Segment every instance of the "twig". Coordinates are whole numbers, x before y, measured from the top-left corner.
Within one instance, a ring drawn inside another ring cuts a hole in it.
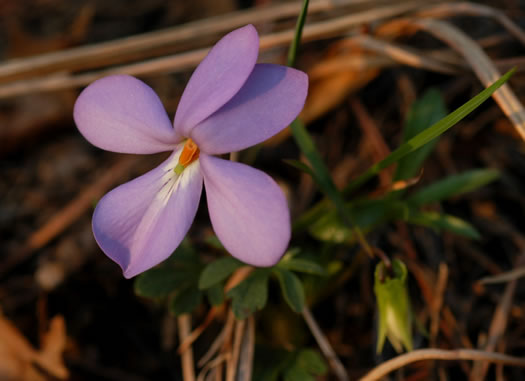
[[[513,269],[507,272],[504,272],[497,275],[489,276],[481,278],[478,282],[485,285],[490,284],[504,283],[516,280],[522,277],[525,277],[525,266],[521,266]]]
[[[374,381],[380,379],[393,371],[415,362],[429,360],[478,360],[520,367],[525,367],[525,359],[498,353],[492,353],[478,350],[460,349],[454,350],[432,349],[420,349],[396,357],[381,364],[360,379],[360,381]]]
[[[191,345],[213,321],[218,314],[224,310],[224,306],[215,306],[210,309],[207,315],[203,323],[202,323],[196,328],[191,332],[191,334],[186,337],[185,341],[180,343],[178,350],[179,354],[185,351],[187,347]]]
[[[30,236],[25,244],[16,255],[12,255],[0,265],[0,277],[20,263],[26,260],[37,250],[41,248],[62,232],[75,221],[83,215],[92,205],[93,201],[99,198],[111,187],[125,176],[128,172],[141,158],[138,156],[133,155],[120,157],[117,162],[110,167],[98,180],[88,187],[40,228]]]
[[[358,44],[366,50],[381,54],[397,62],[417,68],[422,68],[444,74],[458,74],[458,69],[448,63],[440,61],[437,59],[432,57],[425,53],[412,48],[384,41],[370,36],[364,35],[352,38],[347,42]]]
[[[367,141],[372,145],[372,155],[374,162],[380,161],[390,154],[390,150],[383,138],[376,123],[363,104],[356,98],[350,98],[350,106],[355,115]],[[393,168],[391,167],[379,173],[381,187],[385,187],[392,182]]]
[[[195,375],[193,353],[192,347],[188,346],[185,351],[181,354],[181,358],[183,377],[183,381],[195,381]],[[183,314],[177,317],[179,337],[180,342],[185,342],[187,337],[191,334],[191,314]]]
[[[223,327],[221,331],[217,336],[211,345],[210,345],[208,350],[202,357],[197,364],[201,367],[205,365],[221,347],[224,342],[226,338],[230,336],[234,321],[235,317],[231,311],[229,311],[226,322]]]
[[[138,55],[142,58],[151,57],[161,49],[171,49],[170,45],[180,44],[209,35],[220,33],[236,28],[249,23],[260,23],[294,16],[301,10],[301,1],[296,3],[280,4],[263,8],[255,8],[231,13],[193,22],[162,30],[100,43],[44,54],[39,56],[12,60],[0,65],[0,82],[4,82],[30,76],[39,75],[66,70],[87,70],[109,65],[119,64],[132,60]],[[316,13],[332,9],[340,5],[327,0],[312,1],[310,13]]]
[[[246,320],[236,320],[235,324],[234,335],[234,339],[232,351],[232,356],[228,359],[227,363],[226,374],[226,381],[235,381],[236,377],[239,360],[241,345],[244,335]]]
[[[442,308],[444,297],[444,293],[446,288],[448,277],[448,267],[445,262],[441,262],[439,266],[439,270],[437,280],[434,296],[435,296],[431,307],[430,340],[431,346],[435,346],[438,333],[439,332],[440,314]]]
[[[204,381],[206,378],[207,373],[212,369],[218,366],[229,359],[231,354],[230,353],[226,353],[218,356],[213,360],[207,363],[200,372],[197,378],[197,381]]]
[[[343,381],[348,381],[349,379],[348,375],[344,367],[338,358],[335,352],[330,344],[328,340],[324,335],[321,330],[314,318],[309,309],[305,306],[302,312],[305,321],[317,342],[320,348],[324,355],[327,359],[338,380]]]
[[[512,302],[515,292],[517,284],[517,280],[513,280],[506,285],[505,290],[501,299],[494,312],[490,326],[489,333],[484,350],[488,352],[493,352],[503,336],[507,327],[508,315],[512,306]],[[488,368],[489,363],[485,361],[483,362],[475,362],[470,376],[470,380],[475,381],[481,381],[485,378]],[[523,264],[525,260],[525,252],[518,258],[517,265]]]
[[[525,46],[525,35],[524,31],[501,11],[492,7],[472,2],[459,2],[454,3],[435,5],[418,12],[418,16],[425,17],[442,17],[462,15],[482,16],[489,17],[494,19],[507,29],[509,33],[513,35],[517,39]]]
[[[205,48],[161,58],[154,59],[104,70],[76,75],[58,75],[15,82],[0,86],[0,99],[37,92],[62,90],[68,88],[84,86],[101,77],[112,74],[126,74],[138,76],[163,73],[174,73],[195,67],[205,56],[210,48]],[[334,36],[343,32],[347,32],[350,28],[361,24],[395,16],[414,10],[421,6],[421,1],[411,1],[406,3],[390,5],[348,15],[321,22],[311,23],[305,26],[303,34],[303,41],[310,41]],[[260,37],[260,50],[263,51],[271,48],[287,46],[292,40],[294,36],[294,30],[291,29]]]
[[[255,348],[255,320],[252,314],[247,319],[245,329],[245,333],[242,340],[239,361],[237,376],[236,381],[248,381],[252,380],[253,360]]]

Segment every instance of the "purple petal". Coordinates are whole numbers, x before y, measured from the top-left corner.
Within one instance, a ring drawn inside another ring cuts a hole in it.
[[[180,153],[180,149],[158,167],[140,177],[118,187],[103,197],[97,205],[93,217],[93,230],[96,240],[103,251],[123,269],[125,278],[130,278],[156,265],[169,257],[183,239],[191,225],[196,213],[202,189],[202,179],[198,160],[186,168],[178,178],[174,173],[173,168],[176,164]]]
[[[234,151],[238,151],[264,141],[279,132],[295,119],[304,106],[308,87],[308,78],[306,74],[300,71],[279,65],[267,64],[257,64],[249,78],[239,92],[227,103],[220,109],[194,128],[189,135],[199,146],[202,151],[211,154],[221,154]]]
[[[256,266],[270,266],[276,264],[284,253],[289,243],[291,231],[289,210],[284,194],[272,178],[260,171],[246,165],[221,159],[201,153],[199,160],[204,178],[208,207],[213,229],[224,246],[233,256],[246,263]]]
[[[222,38],[210,51],[206,57],[195,70],[186,87],[179,103],[174,122],[175,129],[187,138],[191,129],[221,107],[235,95],[243,85],[252,71],[256,62],[258,54],[259,42],[257,31],[251,24],[231,32]]]
[[[98,147],[109,151],[140,154],[153,153],[174,150],[174,145],[182,139],[174,130],[159,98],[151,88],[141,81],[133,77],[125,75],[114,75],[97,80],[82,91],[75,104],[74,111],[74,118],[79,130],[89,142]]]

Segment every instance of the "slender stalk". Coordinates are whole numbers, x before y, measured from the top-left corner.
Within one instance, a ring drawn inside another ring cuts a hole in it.
[[[312,333],[325,357],[329,360],[328,361],[338,380],[343,381],[348,381],[349,379],[348,375],[344,367],[338,358],[335,352],[330,344],[328,340],[324,335],[310,311],[306,306],[305,306],[302,312],[305,321]]]
[[[414,362],[429,360],[466,360],[487,361],[495,363],[521,367],[525,367],[525,359],[498,353],[493,353],[477,350],[460,349],[454,350],[432,349],[420,349],[396,357],[379,365],[359,380],[362,381],[374,381],[379,380],[391,372]]]
[[[309,0],[304,0],[302,8],[296,25],[296,29],[295,34],[289,49],[287,60],[287,66],[294,67],[295,65],[297,54],[298,49],[302,35],[303,28],[305,23],[307,13],[309,5]]]
[[[195,381],[195,375],[193,353],[192,347],[188,346],[185,351],[181,353],[181,358],[183,377],[183,381]],[[181,343],[185,342],[187,337],[191,334],[191,314],[184,314],[179,316],[177,320],[178,324],[179,339]]]

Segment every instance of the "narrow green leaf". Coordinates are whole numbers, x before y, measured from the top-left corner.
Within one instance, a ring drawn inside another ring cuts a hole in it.
[[[297,119],[291,125],[292,133],[297,144],[312,166],[312,177],[319,187],[333,203],[344,225],[348,228],[353,229],[355,234],[361,234],[359,227],[355,226],[354,221],[349,209],[345,208],[345,203],[343,197],[334,184],[329,171],[322,159],[304,125]]]
[[[486,100],[503,84],[514,74],[515,69],[512,69],[491,85],[460,107],[427,129],[423,131],[403,144],[384,159],[370,167],[366,172],[348,184],[344,191],[344,194],[349,194],[378,173],[383,169],[398,161],[405,156],[413,152],[442,134],[461,120]]]
[[[170,267],[159,267],[147,271],[139,275],[134,282],[134,289],[136,294],[143,297],[156,298],[164,297],[173,292],[183,287],[192,282],[193,276],[189,273]]]
[[[435,89],[430,89],[424,93],[422,97],[416,101],[412,105],[405,122],[404,131],[403,142],[406,142],[447,115],[446,107],[441,93]],[[438,139],[435,139],[420,148],[400,159],[394,177],[394,181],[409,179],[417,175],[424,161],[432,151]]]
[[[237,269],[244,265],[244,264],[231,256],[221,258],[210,263],[205,267],[200,276],[198,285],[199,289],[206,289],[220,282],[228,277],[232,273]]]
[[[294,38],[290,47],[288,54],[287,65],[294,68],[296,59],[298,48],[300,44],[302,33],[308,10],[309,0],[303,0],[303,6],[300,13],[297,21],[295,33]]]
[[[278,267],[274,267],[273,270],[279,281],[284,298],[288,305],[297,313],[301,313],[304,307],[305,298],[303,286],[299,278],[295,274],[290,271]]]
[[[269,270],[267,269],[257,269],[239,284],[228,292],[227,296],[232,299],[232,309],[235,315],[239,319],[245,319],[257,310],[261,309],[265,306],[267,301]]]
[[[202,297],[203,295],[201,291],[195,287],[187,287],[176,294],[170,304],[170,312],[174,315],[179,315],[187,313],[191,313],[202,301]]]
[[[327,196],[333,200],[341,197],[334,184],[329,171],[321,157],[311,137],[302,122],[297,119],[290,125],[293,136],[301,151],[309,161],[313,178],[318,184],[322,191],[327,194]]]
[[[500,175],[499,171],[492,169],[475,169],[457,175],[453,175],[432,184],[412,195],[407,201],[413,205],[417,206],[440,201],[455,196],[472,191],[497,179]]]
[[[428,211],[430,212],[411,212],[406,221],[409,223],[420,225],[432,228],[438,231],[444,229],[463,236],[474,239],[482,238],[479,233],[472,225],[460,218],[455,216]]]
[[[299,258],[291,258],[286,260],[281,261],[277,266],[281,268],[297,272],[300,272],[314,275],[318,275],[322,276],[326,275],[326,271],[317,263],[313,261],[307,259]]]
[[[224,301],[224,294],[223,287],[222,283],[216,283],[216,284],[207,289],[206,292],[209,301],[211,305],[216,306],[221,305]]]
[[[290,159],[289,159],[282,160],[289,165],[294,167],[312,176],[313,178],[314,174],[314,173],[312,169],[306,164],[298,160]]]

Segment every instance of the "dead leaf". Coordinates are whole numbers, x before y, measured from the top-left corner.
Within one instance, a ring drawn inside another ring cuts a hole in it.
[[[53,377],[63,380],[68,377],[68,372],[63,362],[62,355],[65,347],[66,339],[65,324],[62,316],[56,316],[51,320],[49,331],[42,337],[42,349],[38,352],[11,322],[1,315],[0,316],[0,380],[5,381],[46,381],[50,380],[46,372]]]

